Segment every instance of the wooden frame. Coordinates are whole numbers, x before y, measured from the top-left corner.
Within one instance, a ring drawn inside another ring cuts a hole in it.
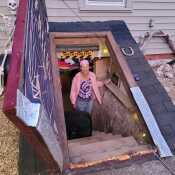
[[[56,44],[62,44],[64,38],[73,40],[71,39],[87,38],[92,39],[96,38],[99,41],[105,41],[110,53],[110,55],[116,62],[120,70],[119,71],[120,77],[123,81],[123,84],[129,96],[129,98],[123,93],[119,90],[117,90],[105,83],[105,85],[119,100],[132,114],[134,112],[139,113],[137,109],[136,105],[133,99],[132,95],[130,91],[130,88],[136,87],[138,86],[128,65],[124,56],[121,51],[119,46],[116,42],[111,32],[107,31],[108,32],[81,32],[83,33],[77,32],[73,32],[75,33],[69,32],[54,32],[50,33],[51,51],[52,63],[56,65],[56,51],[55,53]],[[59,69],[54,66],[55,71],[59,71]],[[70,43],[66,42],[67,46],[68,45]],[[57,81],[60,83],[60,80]],[[92,44],[94,44],[93,41]],[[112,90],[110,89],[113,88]]]
[[[120,69],[119,71],[120,73],[120,77],[122,78],[124,86],[125,87],[127,92],[130,97],[131,98],[132,98],[131,91],[130,93],[130,88],[137,86],[137,84],[125,59],[124,56],[121,51],[119,46],[116,42],[111,32],[109,31],[105,31],[107,32],[52,32],[50,33],[51,51],[52,49],[51,53],[52,59],[56,60],[56,56],[55,52],[53,48],[54,48],[56,44],[62,44],[61,42],[63,42],[63,39],[77,39],[88,38],[90,42],[88,44],[92,43],[92,40],[97,43],[104,40],[108,48],[112,58],[116,61],[117,64]],[[134,109],[135,104],[133,101],[133,111]],[[60,38],[60,42],[57,41],[59,41]],[[65,43],[68,44],[68,42]],[[76,44],[76,43],[77,42],[73,43]]]
[[[84,12],[91,11],[96,11],[94,12],[103,11],[116,12],[120,11],[118,12],[132,12],[132,0],[126,0],[124,4],[124,6],[116,5],[118,4],[114,5],[116,4],[112,5],[104,5],[96,4],[98,5],[89,4],[85,1],[87,0],[79,0],[80,13],[81,12],[86,11]]]
[[[116,58],[119,66],[121,68],[121,72],[127,83],[130,88],[133,87],[137,86],[137,84],[133,77],[130,69],[122,53],[111,32],[110,31],[108,32],[85,32],[81,33],[77,32],[72,33],[66,32],[68,33],[60,32],[51,32],[50,35],[51,42],[54,42],[55,39],[72,38],[96,38],[101,39],[99,38],[104,38],[112,56]],[[52,57],[54,56],[55,58],[55,55],[51,51]],[[53,51],[52,47],[51,50]],[[54,45],[54,43],[51,44]]]

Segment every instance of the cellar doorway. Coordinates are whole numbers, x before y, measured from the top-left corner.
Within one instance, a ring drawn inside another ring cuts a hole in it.
[[[112,157],[116,157],[117,160],[120,156],[127,155],[131,152],[136,153],[145,150],[149,150],[143,137],[148,136],[147,130],[132,97],[129,88],[136,86],[136,83],[121,51],[110,32],[103,32],[95,33],[51,33],[51,42],[52,58],[54,65],[54,69],[58,69],[62,90],[64,111],[74,111],[69,99],[71,84],[72,80],[76,73],[80,71],[79,62],[83,59],[87,59],[90,64],[90,71],[94,72],[99,83],[99,87],[102,97],[102,105],[100,105],[96,102],[94,102],[93,111],[91,116],[92,122],[92,127],[93,131],[91,136],[87,137],[72,139],[67,141],[68,145],[71,167],[76,168],[77,166],[92,165],[107,161]],[[65,122],[67,128],[72,127]],[[77,122],[81,125],[80,121]],[[71,116],[75,118],[77,116]]]

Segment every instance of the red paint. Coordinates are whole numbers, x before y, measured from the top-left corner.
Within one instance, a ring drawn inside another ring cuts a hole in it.
[[[3,109],[5,111],[14,109],[16,106],[16,94],[19,83],[20,75],[21,64],[21,60],[23,55],[24,44],[25,28],[25,21],[27,14],[28,1],[26,0],[21,0],[19,6],[18,10],[17,15],[16,27],[13,40],[12,55],[11,59],[10,66],[7,83],[5,94]]]
[[[175,58],[175,55],[170,53],[165,53],[163,54],[155,54],[149,55],[145,55],[145,59],[148,60],[157,60],[168,59]]]

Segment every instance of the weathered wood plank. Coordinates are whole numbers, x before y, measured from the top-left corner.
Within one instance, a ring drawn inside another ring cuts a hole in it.
[[[138,145],[134,138],[132,137],[126,137],[124,138],[118,138],[116,141],[116,139],[104,141],[99,142],[95,143],[92,143],[84,145],[78,145],[75,147],[69,147],[70,155],[71,157],[78,156],[91,153],[96,152],[102,152],[109,149],[115,149],[119,148],[123,145],[127,145],[134,146]]]
[[[75,157],[72,157],[71,159],[73,163],[88,162],[103,160],[116,156],[118,156],[124,154],[129,154],[127,153],[142,151],[148,150],[150,149],[146,146],[131,146],[124,145],[119,148],[115,149],[110,149],[110,148],[107,150],[99,152],[95,152],[79,156]]]
[[[110,91],[110,93],[111,91],[113,95],[118,98],[118,99],[128,110],[133,111],[135,110],[135,106],[133,105],[128,97],[116,86],[111,82],[107,83],[105,83],[105,85]]]
[[[119,46],[115,40],[112,33],[111,32],[107,32],[106,43],[107,46],[109,50],[112,57],[114,57],[115,60],[120,69],[119,72],[121,72],[121,77],[124,81],[123,80],[123,84],[126,89],[126,91],[129,91],[128,87],[133,87],[137,85],[136,81],[135,81],[130,69],[128,66],[128,65],[122,52],[121,51],[120,47]]]
[[[103,134],[105,135],[100,135],[88,137],[78,141],[74,142],[72,142],[70,141],[68,145],[72,147],[76,147],[78,145],[83,145],[97,142],[110,140],[112,139],[116,139],[116,140],[122,137],[119,135]],[[77,140],[76,138],[75,140]]]

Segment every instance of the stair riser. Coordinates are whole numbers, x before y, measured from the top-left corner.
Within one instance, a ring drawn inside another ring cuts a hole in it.
[[[126,155],[132,152],[136,152],[141,151],[148,149],[146,146],[138,146],[136,147],[121,147],[120,149],[108,150],[110,151],[106,150],[101,152],[95,153],[93,153],[85,154],[81,156],[71,157],[72,163],[80,163],[91,162],[101,160],[107,160],[109,158],[117,156],[124,154],[126,154]]]
[[[93,153],[93,152],[95,153],[107,150],[110,150],[119,149],[125,145],[127,145],[129,147],[133,147],[139,145],[132,139],[120,139],[118,140],[106,141],[102,142],[94,143],[86,145],[82,145],[74,147],[69,148],[70,153],[71,157],[78,156],[80,156],[84,154]]]

